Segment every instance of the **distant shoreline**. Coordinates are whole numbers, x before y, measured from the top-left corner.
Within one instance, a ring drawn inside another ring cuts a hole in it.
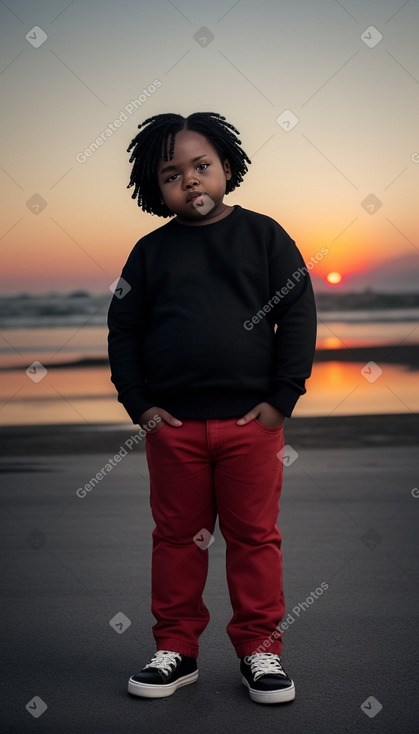
[[[362,309],[369,308],[419,307],[419,290],[406,289],[397,291],[393,289],[387,290],[382,288],[375,290],[371,287],[366,287],[356,290],[336,290],[328,285],[327,289],[315,289],[316,300],[318,307],[334,307],[338,302],[344,308],[351,309],[355,308]],[[96,292],[92,292],[85,290],[78,290],[67,292],[15,292],[0,296],[0,302],[33,301],[37,302],[44,301],[55,301],[79,303],[87,300],[102,299],[110,301],[112,294],[108,289]]]
[[[399,414],[304,417],[287,419],[285,426],[286,441],[298,452],[305,449],[364,448],[392,446],[417,446],[419,439],[419,414],[415,413]],[[112,457],[130,436],[139,433],[139,426],[128,424],[47,424],[24,426],[0,426],[0,457],[104,454]],[[145,441],[140,441],[133,449],[132,453],[145,450]],[[3,471],[7,471],[7,459],[3,464]],[[19,464],[16,470],[23,471]]]
[[[68,293],[21,294],[0,295],[0,330],[27,329],[52,329],[93,327],[106,328],[106,315],[113,295],[108,291],[98,294],[81,290]],[[320,291],[315,292],[316,303],[319,321],[324,322],[348,321],[352,323],[365,323],[405,321],[419,322],[419,291],[388,292],[370,290],[342,292],[331,289],[326,292]]]
[[[419,368],[419,344],[400,344],[398,345],[383,345],[360,347],[329,349],[322,349],[316,350],[315,357],[315,362],[326,362],[330,361],[349,362],[362,362],[375,361],[383,363],[397,364],[406,365],[413,368]]]
[[[405,344],[393,345],[385,345],[329,349],[317,349],[315,355],[315,363],[326,362],[335,362],[366,363],[373,360],[378,363],[397,364],[419,369],[419,344]],[[106,357],[87,357],[76,360],[50,363],[46,362],[41,363],[47,369],[72,369],[89,368],[108,367],[108,361]],[[22,370],[22,365],[4,366],[0,367],[0,371],[7,371]]]

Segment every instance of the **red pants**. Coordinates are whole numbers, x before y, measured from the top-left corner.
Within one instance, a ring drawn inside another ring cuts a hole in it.
[[[237,418],[211,420],[184,420],[179,428],[164,424],[147,435],[146,449],[150,480],[150,503],[155,526],[153,533],[152,576],[152,613],[157,621],[152,630],[158,649],[170,649],[187,656],[198,657],[198,638],[209,622],[209,612],[202,599],[207,576],[209,549],[204,549],[206,537],[213,533],[218,512],[219,526],[226,542],[226,573],[233,615],[226,629],[238,657],[252,654],[265,642],[265,646],[258,650],[281,654],[281,634],[277,627],[285,612],[282,577],[281,535],[277,524],[283,467],[276,455],[283,446],[283,428],[265,426],[256,419],[243,426],[237,425]]]

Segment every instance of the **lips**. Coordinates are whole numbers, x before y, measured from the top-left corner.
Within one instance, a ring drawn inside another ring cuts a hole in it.
[[[204,195],[203,192],[194,191],[193,193],[189,194],[187,198],[187,202],[189,202],[198,197]]]

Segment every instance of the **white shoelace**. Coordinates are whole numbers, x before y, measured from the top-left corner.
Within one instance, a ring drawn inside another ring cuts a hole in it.
[[[251,672],[255,681],[259,679],[262,676],[270,674],[285,676],[287,675],[282,668],[279,656],[273,653],[256,653],[246,657],[246,662],[250,664]]]
[[[169,675],[172,671],[172,667],[176,666],[177,662],[181,660],[181,654],[172,651],[160,650],[155,653],[150,663],[146,665],[144,669],[152,667],[158,669],[162,671],[165,676]]]

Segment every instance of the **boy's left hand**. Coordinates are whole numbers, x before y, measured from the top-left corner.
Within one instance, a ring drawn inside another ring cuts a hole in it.
[[[286,416],[283,412],[266,402],[263,402],[257,405],[237,421],[237,425],[244,425],[257,418],[260,422],[269,427],[276,427],[280,426],[284,423]]]

